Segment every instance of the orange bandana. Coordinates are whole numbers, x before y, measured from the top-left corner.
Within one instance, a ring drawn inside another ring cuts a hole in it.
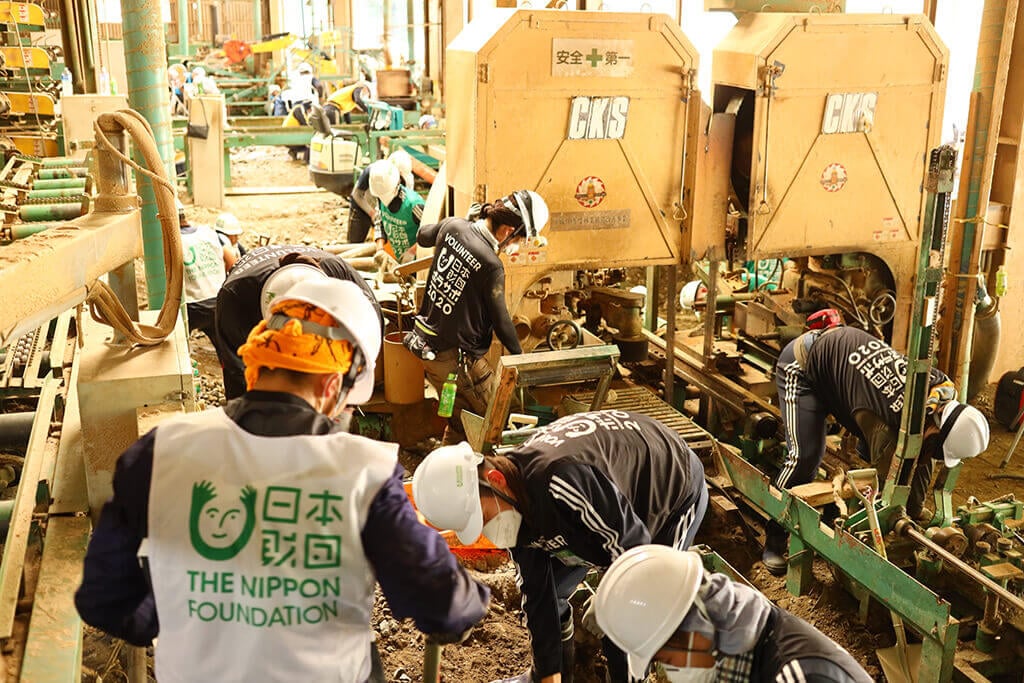
[[[282,328],[277,330],[268,329],[266,320],[261,321],[250,333],[245,344],[239,348],[238,352],[244,363],[247,389],[251,390],[258,379],[260,368],[291,370],[311,374],[346,373],[352,364],[352,346],[347,340],[333,340],[303,332],[299,319],[326,326],[336,325],[334,318],[318,307],[308,303],[293,300],[283,302],[273,307],[271,312],[297,319],[286,322]]]

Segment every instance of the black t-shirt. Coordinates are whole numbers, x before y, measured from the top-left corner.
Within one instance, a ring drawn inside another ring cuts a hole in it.
[[[220,290],[217,300],[215,343],[224,368],[226,396],[230,399],[240,395],[244,390],[244,382],[240,379],[244,369],[236,351],[246,340],[250,331],[263,319],[260,302],[263,284],[279,267],[280,258],[289,253],[300,253],[319,259],[322,270],[332,278],[354,282],[360,286],[380,317],[383,330],[383,318],[373,292],[360,274],[342,259],[328,252],[312,247],[301,245],[275,245],[254,248],[237,261]]]
[[[437,352],[457,348],[477,357],[487,354],[493,333],[497,333],[499,340],[513,354],[521,353],[521,348],[505,302],[504,282],[505,278],[504,268],[492,245],[471,222],[461,218],[447,218],[439,223],[421,227],[416,235],[419,246],[436,248],[429,273],[420,315],[437,336],[427,340]]]
[[[831,414],[846,428],[859,437],[865,438],[856,421],[856,413],[863,410],[872,413],[893,429],[899,430],[906,382],[907,359],[883,341],[862,330],[851,327],[840,327],[820,335],[808,350],[804,371],[808,381],[814,388],[818,397],[826,403]],[[934,386],[949,379],[940,371],[932,368],[929,386]]]

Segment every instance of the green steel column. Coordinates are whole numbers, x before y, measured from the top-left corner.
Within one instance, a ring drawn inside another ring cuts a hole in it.
[[[262,41],[262,17],[261,13],[262,5],[262,0],[253,0],[254,12],[254,42],[258,42]]]
[[[149,121],[169,178],[174,178],[172,137],[170,123],[170,107],[166,77],[166,50],[160,0],[122,0],[123,36],[127,73],[129,105]],[[148,303],[150,310],[161,308],[164,300],[166,284],[163,261],[163,243],[152,181],[137,173],[136,180],[142,200],[142,223]],[[141,156],[136,154],[136,160],[142,162]]]
[[[178,38],[178,49],[179,55],[183,57],[188,55],[189,51],[189,25],[188,0],[177,0],[176,4],[177,10]]]

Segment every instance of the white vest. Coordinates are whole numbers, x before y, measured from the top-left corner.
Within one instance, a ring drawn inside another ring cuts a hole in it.
[[[223,250],[216,232],[208,226],[198,224],[193,231],[181,232],[184,267],[184,288],[185,302],[190,303],[207,300],[216,296],[226,277],[223,256]]]
[[[159,683],[257,681],[366,682],[370,673],[371,616],[375,578],[361,546],[361,535],[372,500],[397,466],[397,446],[347,434],[262,437],[247,433],[218,408],[165,421],[156,430],[146,546],[160,628],[155,665]]]

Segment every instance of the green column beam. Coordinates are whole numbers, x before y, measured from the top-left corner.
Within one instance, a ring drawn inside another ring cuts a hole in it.
[[[123,38],[127,72],[129,105],[147,119],[153,129],[157,145],[169,178],[174,178],[172,141],[170,122],[170,106],[166,78],[166,47],[159,0],[122,0]],[[142,227],[148,303],[150,310],[162,307],[166,289],[166,281],[163,262],[163,243],[152,181],[137,173],[136,180],[142,200]],[[136,162],[142,162],[141,154],[135,153]]]
[[[180,56],[187,56],[189,52],[189,43],[188,0],[176,0],[178,31],[178,50]]]

